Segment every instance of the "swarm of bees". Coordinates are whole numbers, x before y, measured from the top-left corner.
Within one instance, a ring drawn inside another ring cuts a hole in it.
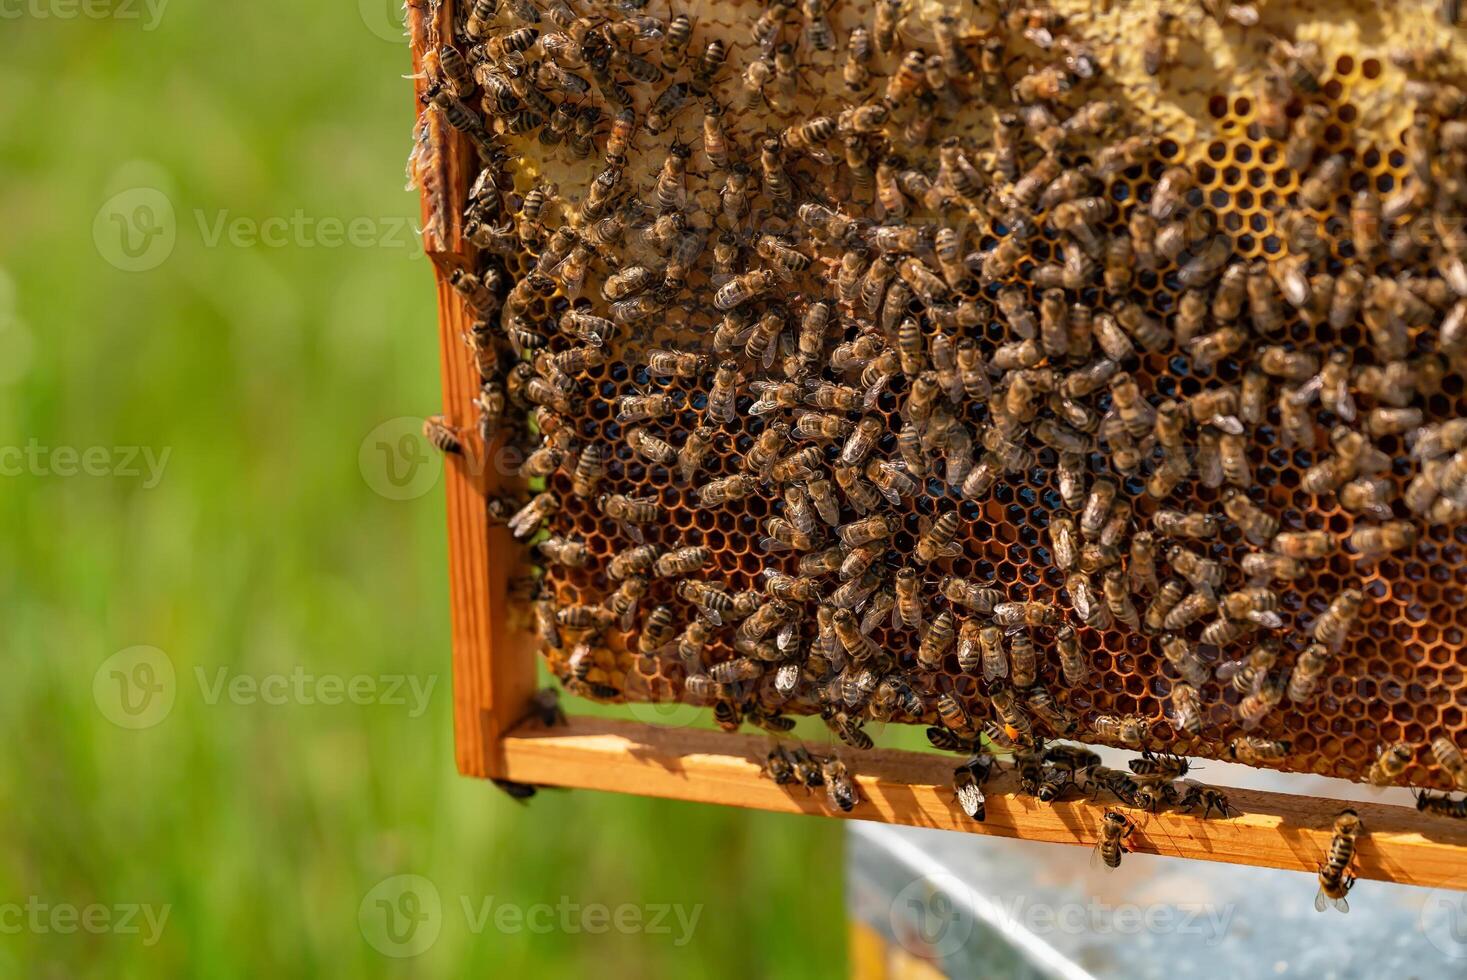
[[[1450,541],[1467,517],[1467,417],[1458,415],[1467,342],[1467,81],[1431,50],[1392,51],[1412,120],[1400,145],[1348,144],[1336,80],[1319,44],[1271,33],[1252,4],[1204,4],[1206,15],[1259,60],[1249,145],[1278,164],[1263,223],[1240,228],[1208,160],[1158,133],[1116,94],[1118,58],[1048,7],[1005,2],[961,19],[886,0],[831,12],[822,0],[767,0],[739,39],[716,35],[685,13],[656,17],[639,1],[477,0],[445,12],[430,3],[420,119],[409,164],[436,229],[460,226],[471,262],[453,274],[482,382],[473,432],[434,420],[429,438],[449,453],[521,446],[518,506],[495,508],[540,571],[531,605],[540,642],[566,689],[596,699],[679,697],[710,706],[722,728],[788,733],[797,714],[819,714],[844,746],[870,748],[870,723],[925,723],[932,743],[967,759],[953,774],[958,805],[979,820],[994,748],[1009,752],[1026,791],[1042,799],[1102,791],[1129,807],[1232,812],[1222,794],[1186,779],[1182,754],[1467,790],[1467,766],[1449,730],[1378,746],[1369,705],[1358,714],[1367,751],[1319,754],[1317,735],[1287,721],[1350,698],[1391,708],[1372,693],[1400,679],[1366,677],[1354,647],[1404,562],[1426,542]],[[765,769],[778,781],[827,787],[840,810],[858,799],[841,761],[776,750]],[[1139,69],[1164,82],[1195,19],[1165,14],[1144,34]],[[478,159],[461,215],[437,165],[452,137]],[[1109,743],[1142,752],[1130,773],[1106,769],[1056,739]],[[1119,862],[1132,821],[1106,818],[1106,863]],[[1422,792],[1421,810],[1462,818],[1467,802]],[[1326,894],[1343,898],[1349,848],[1338,846]],[[557,181],[511,164],[537,157]],[[1369,161],[1400,158],[1386,181]]]

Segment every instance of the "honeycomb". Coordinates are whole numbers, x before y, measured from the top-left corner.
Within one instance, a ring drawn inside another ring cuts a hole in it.
[[[1387,224],[1387,244],[1367,260],[1359,255],[1350,202],[1360,190],[1385,198],[1412,187],[1410,79],[1457,80],[1465,62],[1457,28],[1438,21],[1435,4],[1234,6],[1235,18],[1207,14],[1216,5],[1063,3],[1001,15],[963,5],[842,3],[828,11],[835,49],[814,51],[805,24],[818,3],[793,7],[780,36],[795,45],[797,80],[786,104],[748,108],[743,78],[761,56],[753,26],[771,8],[747,3],[701,3],[683,67],[657,84],[634,83],[625,73],[616,77],[632,93],[638,123],[618,192],[651,202],[660,170],[677,140],[693,146],[680,203],[691,228],[711,238],[684,291],[649,318],[619,329],[605,362],[577,374],[570,412],[554,413],[578,449],[599,445],[610,453],[604,478],[590,497],[573,490],[576,452],[543,481],[527,481],[529,493],[549,490],[560,501],[535,540],[549,535],[584,542],[590,558],[583,569],[548,563],[539,572],[557,608],[601,606],[615,588],[607,564],[636,543],[597,501],[603,493],[655,498],[664,510],[644,540],[662,553],[688,545],[706,545],[714,559],[695,575],[731,592],[763,592],[765,569],[796,575],[797,551],[765,551],[766,520],[786,516],[780,486],[717,507],[700,507],[696,491],[711,481],[745,472],[745,456],[772,420],[793,421],[790,411],[754,415],[751,380],[784,381],[783,360],[811,299],[828,298],[843,249],[811,240],[792,208],[780,208],[754,188],[739,271],[764,265],[753,246],[760,234],[788,234],[814,262],[741,310],[788,312],[778,356],[767,370],[744,353],[714,353],[712,239],[727,226],[720,193],[727,171],[712,164],[703,148],[704,108],[698,99],[659,134],[643,125],[656,96],[684,78],[715,37],[728,46],[708,94],[723,107],[732,155],[758,176],[759,140],[876,100],[913,50],[929,56],[942,50],[941,33],[951,30],[977,64],[976,72],[912,99],[898,101],[880,135],[905,164],[932,177],[938,144],[955,137],[996,191],[1009,183],[994,173],[997,114],[1018,109],[1009,86],[1060,59],[1063,51],[1093,57],[1095,76],[1044,102],[1061,121],[1094,100],[1112,100],[1120,117],[1103,135],[1071,141],[1059,154],[1063,170],[1090,164],[1127,135],[1150,138],[1144,158],[1103,179],[1097,192],[1112,205],[1094,231],[1103,240],[1125,235],[1169,168],[1183,166],[1193,179],[1184,210],[1207,218],[1233,246],[1228,262],[1275,265],[1296,256],[1282,216],[1306,214],[1321,240],[1310,271],[1436,277],[1423,249],[1391,252],[1412,216]],[[1062,609],[1076,631],[1090,673],[1085,685],[1069,686],[1047,625],[1030,631],[1039,651],[1038,681],[1083,725],[1078,738],[1120,745],[1091,727],[1098,714],[1140,715],[1150,743],[1209,758],[1229,758],[1228,742],[1243,732],[1289,742],[1276,768],[1362,780],[1382,746],[1405,741],[1414,759],[1394,781],[1453,788],[1427,744],[1439,734],[1464,744],[1467,522],[1436,523],[1411,514],[1400,496],[1420,470],[1405,432],[1380,435],[1394,519],[1411,521],[1417,540],[1374,561],[1339,547],[1296,580],[1275,585],[1283,624],[1275,674],[1281,683],[1309,642],[1311,627],[1345,588],[1359,588],[1367,599],[1342,648],[1330,656],[1312,698],[1283,700],[1250,729],[1240,726],[1242,693],[1213,675],[1242,656],[1264,631],[1225,645],[1198,644],[1208,679],[1198,686],[1204,726],[1198,736],[1171,721],[1177,668],[1161,653],[1161,635],[1116,623],[1111,629],[1084,627],[1051,549],[1051,521],[1077,515],[1059,492],[1058,453],[1031,438],[1032,459],[972,500],[937,474],[884,511],[897,522],[887,549],[872,565],[888,575],[908,564],[926,520],[955,509],[961,555],[937,560],[921,576],[927,621],[944,608],[937,585],[946,574],[1002,589],[1007,599]],[[971,266],[1016,243],[1022,255],[1012,269],[992,278],[971,274],[941,305],[971,313],[961,324],[913,296],[902,313],[918,321],[930,360],[933,337],[972,338],[987,359],[1020,336],[998,305],[1000,292],[1017,287],[1037,317],[1045,290],[1034,281],[1078,246],[1041,210],[1025,239],[991,208],[927,210],[917,201],[903,223],[957,228]],[[1320,315],[1279,300],[1283,322],[1230,354],[1203,365],[1175,342],[1124,365],[1151,406],[1240,383],[1263,343],[1323,356],[1346,351],[1352,370],[1378,363],[1368,330],[1358,315],[1338,330]],[[1288,442],[1275,378],[1265,414],[1246,435],[1249,478],[1241,488],[1283,531],[1324,531],[1341,543],[1357,528],[1380,523],[1301,488],[1302,474],[1331,454],[1330,431],[1343,420],[1324,407],[1310,410],[1313,449]],[[709,702],[684,690],[688,667],[667,652],[638,652],[640,624],[653,607],[668,606],[679,631],[696,616],[674,590],[678,578],[651,577],[632,629],[562,630],[563,645],[543,650],[551,671],[566,680],[577,649],[593,663],[579,678],[609,700]],[[580,229],[585,188],[606,167],[606,128],[614,111],[594,84],[585,100],[604,109],[593,152],[578,159],[567,144],[503,131],[503,215],[525,224],[525,201],[537,190],[548,196],[535,223]],[[1149,527],[1158,508],[1221,515],[1225,484],[1209,487],[1194,474],[1158,501],[1144,490],[1162,455],[1149,449],[1131,472],[1118,472],[1113,447],[1094,440],[1085,454],[1086,482],[1117,482],[1133,531]],[[555,328],[572,304],[611,316],[600,283],[619,268],[667,259],[630,227],[619,253],[600,252],[580,290],[555,280],[550,290],[505,306],[541,332],[555,353],[580,343]],[[962,669],[950,649],[939,670],[916,661],[919,635],[883,622],[869,634],[924,697],[925,711],[894,721],[936,724],[938,693],[953,693],[976,720],[995,717],[981,677]],[[1063,295],[1097,314],[1131,303],[1175,332],[1184,294],[1180,268],[1203,247],[1203,238],[1152,268],[1137,267],[1129,285],[1112,291],[1098,269]],[[716,444],[692,482],[632,451],[627,430],[640,426],[678,447],[705,421],[715,366],[731,357],[743,378],[733,420],[717,426]],[[831,162],[785,150],[795,201],[815,200],[880,225],[872,178],[855,179],[835,137]],[[1438,357],[1436,328],[1413,327],[1409,359],[1443,365],[1420,373],[1412,404],[1427,425],[1467,415],[1460,365]],[[1319,48],[1317,90],[1271,94],[1266,49],[1275,36]],[[877,28],[878,7],[897,17],[892,53],[873,53],[870,82],[853,94],[841,74],[853,27]],[[788,714],[820,711],[818,684],[786,697],[773,689],[773,671],[717,697]],[[1219,594],[1245,587],[1241,561],[1260,548],[1227,520],[1211,542],[1187,542],[1227,571]],[[912,380],[898,372],[867,412],[882,422],[874,458],[894,460]],[[477,270],[497,270],[505,291],[523,283],[537,264],[538,248],[485,249]],[[707,357],[695,377],[653,377],[646,356],[656,349],[700,352]],[[668,23],[676,5],[572,6],[572,13],[617,22],[641,15]],[[625,425],[616,420],[620,399],[665,394],[674,410],[661,419]],[[1320,208],[1302,202],[1303,183],[1342,154],[1347,170]],[[1287,162],[1290,131],[1306,116],[1317,123],[1318,143],[1295,167]],[[975,438],[992,416],[982,399],[961,399],[949,408]],[[701,670],[733,658],[730,628],[716,630],[704,649]],[[858,308],[840,308],[824,352],[858,335]],[[464,13],[444,6],[436,24],[470,54]],[[525,25],[514,8],[502,3],[489,31],[496,38]],[[1017,172],[1022,176],[1045,156],[1026,129]],[[533,450],[538,427],[510,424],[505,438]],[[1100,416],[1115,408],[1106,387],[1085,402]],[[814,638],[815,603],[805,603],[801,645]],[[839,455],[843,439],[815,442],[828,465]],[[854,383],[852,375],[820,366],[822,380]],[[630,47],[656,62],[661,40]],[[1359,415],[1384,404],[1357,390]],[[1144,62],[1156,50],[1163,66],[1153,77]],[[1154,34],[1160,13],[1173,14],[1166,34]],[[1182,632],[1195,642],[1211,615]],[[486,113],[490,128],[504,130],[507,117]],[[552,3],[539,30],[557,30]],[[1420,66],[1392,54],[1422,51]],[[845,500],[842,523],[861,515]],[[991,70],[1003,79],[991,86],[981,76]]]

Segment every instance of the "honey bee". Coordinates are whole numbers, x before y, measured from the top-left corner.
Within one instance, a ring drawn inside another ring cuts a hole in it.
[[[1348,161],[1343,155],[1337,154],[1328,158],[1312,171],[1299,189],[1299,200],[1305,206],[1317,211],[1325,211],[1329,209],[1348,171]]]
[[[1147,74],[1154,77],[1171,65],[1175,41],[1172,36],[1177,20],[1176,15],[1168,11],[1161,11],[1149,22],[1142,39],[1142,65]]]
[[[1238,735],[1229,742],[1229,754],[1237,761],[1252,766],[1267,766],[1281,761],[1289,751],[1290,743],[1257,735]]]
[[[1382,786],[1390,785],[1400,779],[1414,758],[1415,752],[1413,747],[1410,743],[1399,741],[1381,747],[1376,760],[1367,771],[1365,778],[1371,785]]]
[[[1314,904],[1317,911],[1322,912],[1331,905],[1342,912],[1349,912],[1349,906],[1346,897],[1355,882],[1355,877],[1347,872],[1354,857],[1357,840],[1364,827],[1355,810],[1346,808],[1338,815],[1334,822],[1333,835],[1325,862],[1320,865],[1318,873],[1319,887]]]
[[[1453,801],[1447,794],[1436,795],[1426,791],[1416,791],[1418,811],[1458,819],[1467,819],[1467,797]]]
[[[620,620],[621,629],[630,629],[633,624],[636,611],[641,600],[646,594],[648,587],[648,579],[639,575],[632,575],[625,578],[609,596],[606,601],[606,609]]]
[[[1032,744],[1034,738],[1032,724],[1028,716],[1011,687],[1001,686],[991,692],[990,698],[996,714],[1001,722],[1005,735],[1011,740],[1026,744]]]
[[[1175,667],[1182,678],[1195,687],[1200,687],[1208,680],[1208,673],[1193,644],[1180,634],[1168,634],[1161,639],[1161,648],[1164,656]]]
[[[985,818],[985,800],[982,790],[982,785],[989,777],[993,763],[992,758],[986,755],[974,755],[954,769],[953,784],[954,793],[957,801],[966,815],[981,823]]]
[[[1049,529],[1051,544],[1051,552],[1055,565],[1062,571],[1068,572],[1075,568],[1079,557],[1079,546],[1074,522],[1067,517],[1056,517],[1051,519]]]
[[[716,479],[697,489],[700,507],[709,508],[718,507],[730,502],[744,498],[756,490],[758,482],[756,478],[747,474],[736,474]]]
[[[1124,572],[1119,566],[1107,569],[1103,577],[1103,591],[1108,609],[1116,619],[1135,629],[1140,628],[1140,616],[1131,600]]]
[[[1279,523],[1278,518],[1265,512],[1249,498],[1243,490],[1231,487],[1224,491],[1223,500],[1223,508],[1229,519],[1235,523],[1248,541],[1256,545],[1266,545],[1274,539],[1278,531]]]
[[[738,684],[756,680],[763,675],[765,669],[762,664],[748,657],[736,657],[736,658],[716,664],[708,668],[707,675],[715,684]]]
[[[997,602],[992,607],[993,620],[996,625],[1003,627],[1042,626],[1051,626],[1058,625],[1060,621],[1060,610],[1055,606],[1042,602],[1026,601],[1012,602]]]
[[[558,511],[560,503],[559,498],[553,493],[546,491],[535,496],[523,507],[508,519],[507,524],[515,539],[526,540],[533,536],[543,522],[551,517]]]
[[[1012,100],[1020,104],[1061,99],[1073,86],[1070,74],[1061,65],[1049,65],[1044,67],[1033,66],[1012,88]]]
[[[1108,607],[1096,595],[1088,575],[1082,571],[1073,573],[1066,578],[1066,590],[1069,594],[1071,605],[1084,624],[1094,629],[1109,629],[1114,623]]]
[[[753,299],[774,287],[776,280],[776,273],[768,269],[757,269],[735,277],[718,289],[714,296],[714,306],[719,310],[725,312]]]
[[[820,765],[821,775],[827,791],[828,799],[832,806],[843,812],[850,812],[860,800],[859,792],[845,764],[833,755],[821,761]]]
[[[1296,172],[1302,173],[1308,170],[1313,159],[1315,150],[1319,144],[1329,119],[1329,111],[1323,104],[1311,103],[1305,106],[1299,117],[1294,120],[1290,137],[1285,149],[1284,156],[1285,165]]]
[[[1336,596],[1325,611],[1315,622],[1310,633],[1312,639],[1333,651],[1339,650],[1360,612],[1364,602],[1364,595],[1360,590],[1352,588],[1345,590]]]
[[[1100,839],[1096,843],[1096,853],[1108,869],[1114,870],[1121,866],[1121,856],[1130,852],[1130,839],[1135,831],[1135,825],[1130,818],[1113,810],[1105,810],[1105,816],[1100,822]]]
[[[1313,643],[1300,653],[1290,674],[1287,685],[1287,693],[1289,700],[1297,704],[1305,702],[1312,696],[1330,660],[1329,651],[1321,644]]]
[[[614,581],[620,581],[631,576],[640,576],[652,571],[658,556],[658,550],[653,545],[641,545],[616,553],[607,565],[607,576]]]
[[[548,561],[570,568],[584,568],[589,561],[590,553],[583,542],[566,539],[558,536],[552,536],[539,542],[537,546],[540,553]]]
[[[1182,630],[1217,609],[1218,602],[1210,590],[1197,590],[1185,595],[1166,612],[1161,621],[1162,628],[1174,632]]]
[[[1448,736],[1442,735],[1433,739],[1430,744],[1432,754],[1437,763],[1451,779],[1458,790],[1467,791],[1467,761],[1458,747]]]
[[[1219,521],[1216,515],[1201,513],[1190,513],[1164,509],[1154,512],[1153,522],[1157,532],[1170,537],[1204,540],[1216,537],[1219,529]]]
[[[1348,546],[1363,559],[1379,559],[1392,552],[1413,548],[1416,544],[1417,534],[1414,526],[1407,521],[1389,521],[1375,526],[1359,526],[1352,531],[1347,540]]]
[[[1055,639],[1063,676],[1067,684],[1072,687],[1083,686],[1089,675],[1089,667],[1078,637],[1073,628],[1067,625],[1062,625],[1056,630]]]
[[[1224,432],[1219,435],[1219,452],[1221,469],[1226,480],[1238,487],[1247,487],[1252,485],[1252,472],[1247,456],[1247,448],[1244,435]]]
[[[673,445],[641,428],[633,428],[626,431],[625,438],[628,446],[636,453],[648,461],[670,467],[677,461],[678,451]]]
[[[1010,680],[1016,687],[1025,689],[1032,688],[1037,678],[1037,653],[1033,638],[1027,630],[1020,629],[1011,631],[1008,655]]]
[[[1176,729],[1194,736],[1200,736],[1203,726],[1200,697],[1195,687],[1184,680],[1173,683],[1170,693],[1172,712],[1168,719]]]
[[[695,427],[688,435],[683,445],[677,452],[677,464],[679,476],[684,483],[691,482],[707,457],[714,447],[715,431],[712,427],[704,425]]]

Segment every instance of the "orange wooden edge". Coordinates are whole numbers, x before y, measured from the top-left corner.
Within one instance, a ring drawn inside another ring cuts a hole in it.
[[[1136,820],[1133,851],[1315,873],[1329,846],[1334,816],[1348,805],[1359,813],[1368,832],[1359,842],[1355,871],[1359,877],[1438,887],[1467,888],[1467,822],[1426,815],[1402,806],[1356,803],[1240,789],[1225,790],[1238,815],[1227,819],[1170,811],[1153,814],[1125,809],[1109,799],[1044,803],[1018,792],[1016,775],[1007,771],[985,784],[986,820],[978,824],[957,807],[950,785],[955,759],[930,753],[888,750],[841,753],[861,789],[862,801],[849,815],[831,809],[824,794],[774,784],[759,768],[772,743],[768,737],[573,716],[568,725],[549,728],[531,719],[512,730],[502,743],[507,778],[523,783],[583,788],[792,813],[844,817],[1038,841],[1093,846],[1104,811],[1117,808]]]

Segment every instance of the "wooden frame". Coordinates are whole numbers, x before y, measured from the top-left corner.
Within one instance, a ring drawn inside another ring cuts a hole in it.
[[[792,813],[834,816],[823,796],[777,786],[759,771],[769,741],[757,736],[575,717],[565,726],[547,728],[525,714],[537,681],[533,638],[512,625],[507,603],[508,555],[520,546],[487,514],[486,497],[497,489],[499,476],[487,462],[494,449],[466,439],[464,456],[450,456],[446,474],[456,761],[463,775],[532,784],[602,790]],[[1315,873],[1330,845],[1334,815],[1352,805],[1369,831],[1359,844],[1356,871],[1359,877],[1467,890],[1467,822],[1427,816],[1405,807],[1354,803],[1265,792],[1228,790],[1241,815],[1226,820],[1176,812],[1139,814],[1134,851]],[[1082,800],[1045,804],[1019,793],[1012,772],[986,784],[987,818],[982,824],[968,819],[955,804],[950,786],[952,761],[933,754],[881,750],[845,755],[864,799],[849,817],[1040,841],[1092,846],[1108,803]],[[424,202],[424,247],[434,265],[438,299],[443,408],[446,421],[466,433],[474,429],[477,373],[463,338],[471,319],[447,277],[472,259],[458,231],[470,175],[462,168],[474,155],[465,140],[436,119],[447,149],[438,160],[436,178],[449,192],[448,219],[441,235],[434,231]],[[408,10],[415,71],[421,71],[425,7],[413,2]],[[438,16],[452,15],[446,2]]]

